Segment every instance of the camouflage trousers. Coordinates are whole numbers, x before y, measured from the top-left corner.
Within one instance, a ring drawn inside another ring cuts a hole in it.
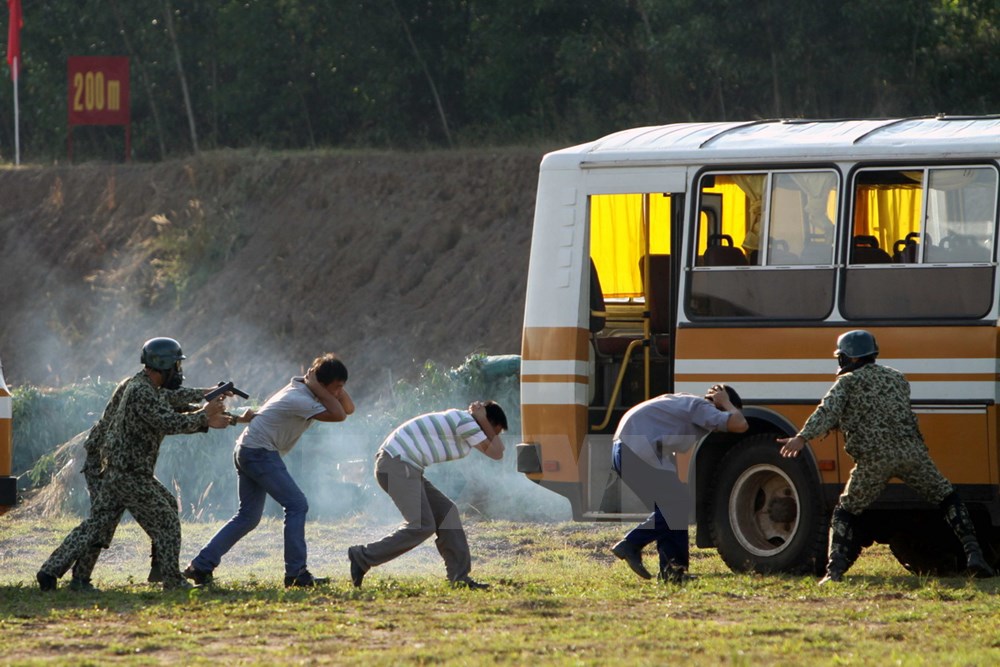
[[[109,546],[119,521],[116,521],[107,534],[100,539],[99,543],[91,545],[72,565],[74,579],[89,579],[102,550]],[[97,473],[85,468],[84,472],[88,493],[92,504],[99,495],[104,479]]]
[[[916,449],[901,456],[899,452],[888,452],[875,455],[870,455],[856,461],[840,499],[840,507],[854,515],[860,514],[875,501],[892,478],[898,478],[935,505],[939,505],[941,501],[954,491],[953,486],[942,474],[934,463],[925,449]]]
[[[91,516],[75,528],[41,567],[41,571],[59,578],[73,565],[75,577],[88,578],[101,550],[109,544],[124,511],[128,510],[150,538],[159,561],[165,587],[169,588],[186,583],[178,568],[181,540],[180,522],[175,498],[155,477],[133,474],[108,474],[104,478],[96,495],[92,497]]]

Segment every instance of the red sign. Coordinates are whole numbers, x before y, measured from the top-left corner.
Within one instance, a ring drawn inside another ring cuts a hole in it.
[[[68,113],[69,125],[128,125],[130,120],[129,61],[127,57],[107,57],[77,56],[68,58]]]
[[[20,0],[8,0],[9,17],[8,32],[7,61],[11,71],[11,76],[12,80],[18,80],[18,72],[21,67],[20,40],[20,31],[23,26],[23,20],[21,4]]]

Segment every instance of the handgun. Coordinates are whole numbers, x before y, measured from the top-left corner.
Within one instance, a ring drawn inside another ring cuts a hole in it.
[[[249,395],[243,391],[235,387],[233,381],[228,381],[226,382],[219,382],[216,388],[205,394],[204,398],[206,401],[210,401],[229,392],[230,392],[245,399],[249,399]]]

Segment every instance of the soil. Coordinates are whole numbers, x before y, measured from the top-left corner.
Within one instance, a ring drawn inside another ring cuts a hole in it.
[[[228,150],[159,164],[101,164],[10,168],[0,172],[0,358],[8,385],[64,386],[90,376],[116,380],[137,370],[141,344],[152,336],[177,338],[185,350],[187,385],[204,386],[229,378],[254,395],[268,395],[322,352],[335,351],[347,363],[355,396],[380,392],[400,378],[414,378],[426,361],[457,366],[471,353],[518,354],[535,190],[542,149],[503,149],[414,153],[339,153],[281,154]]]

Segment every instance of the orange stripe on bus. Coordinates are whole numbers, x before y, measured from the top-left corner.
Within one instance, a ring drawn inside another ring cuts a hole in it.
[[[827,382],[831,384],[836,378],[834,373],[824,374],[745,374],[729,373],[724,371],[713,374],[696,374],[678,373],[674,375],[677,381],[690,382],[717,382],[723,375],[727,382],[735,383],[740,382]],[[931,382],[947,382],[1000,381],[1000,375],[984,373],[980,374],[969,373],[965,374],[940,374],[906,373],[906,377],[911,383],[916,381]]]
[[[522,349],[522,359],[530,361],[547,360],[563,360],[570,359],[584,361],[589,360],[589,333],[587,329],[572,327],[526,327],[523,332]]]
[[[841,333],[857,328],[846,324],[838,327],[742,328],[679,328],[675,335],[677,359],[794,359],[833,358],[837,338]],[[896,358],[990,358],[996,356],[997,332],[996,327],[865,327],[876,336],[882,356]]]
[[[588,376],[576,375],[523,374],[521,378],[522,382],[564,382],[584,384],[589,384],[589,380]]]

